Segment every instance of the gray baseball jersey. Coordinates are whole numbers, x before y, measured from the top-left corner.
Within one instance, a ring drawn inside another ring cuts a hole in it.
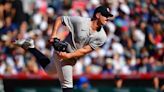
[[[86,45],[89,45],[93,48],[91,49],[95,49],[99,47],[104,44],[105,41],[107,37],[106,38],[106,34],[103,28],[103,27],[98,31],[92,31],[91,26],[91,18],[87,18],[76,16],[71,16],[73,17],[67,16],[63,16],[62,19],[63,23],[69,28],[71,34],[64,40],[70,44],[69,46],[71,47],[68,48],[68,52],[72,52],[72,50],[75,50],[81,48]],[[70,39],[71,36],[71,41]]]
[[[70,33],[66,38],[65,40],[68,44],[67,52],[72,52],[80,48],[81,48],[86,45],[90,45],[91,47],[91,48],[95,49],[104,44],[104,43],[106,39],[106,35],[103,28],[102,28],[98,31],[92,31],[91,26],[91,20],[90,18],[76,17],[63,16],[62,19],[63,23],[69,28]],[[57,54],[55,53],[54,53],[51,60],[52,60],[50,64],[45,68],[45,71],[50,74],[54,72],[56,70],[58,74],[59,78],[62,88],[72,88],[73,86],[73,77],[72,79],[73,71],[73,66],[76,62],[76,60],[74,59],[70,59],[61,61]]]

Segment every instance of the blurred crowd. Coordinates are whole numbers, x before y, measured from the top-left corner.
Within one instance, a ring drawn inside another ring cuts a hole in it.
[[[48,40],[52,31],[53,24],[57,16],[63,15],[66,16],[74,16],[91,17],[94,11],[97,6],[102,5],[109,7],[112,13],[115,17],[110,20],[104,28],[108,36],[108,38],[106,42],[101,48],[94,51],[79,60],[78,61],[74,68],[74,75],[89,74],[132,74],[145,73],[160,72],[164,72],[164,11],[163,7],[164,1],[162,0],[0,0],[0,75],[7,75],[28,74],[26,75],[36,74],[45,75],[44,71],[36,62],[36,58],[27,51],[26,51],[20,47],[15,46],[12,42],[17,39],[25,39],[30,38],[34,39],[37,50],[38,49],[51,59],[51,47],[48,43]],[[63,39],[67,34],[66,27],[60,27],[58,35]]]

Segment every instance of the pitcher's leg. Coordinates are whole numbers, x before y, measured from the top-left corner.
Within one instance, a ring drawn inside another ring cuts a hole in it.
[[[73,92],[73,88],[63,88],[62,91],[65,92]]]
[[[73,92],[73,64],[69,62],[72,62],[70,61],[60,61],[60,60],[56,54],[54,54],[54,59],[51,63],[53,62],[56,68],[56,69],[60,83],[62,88],[63,92]],[[49,63],[48,67],[45,68],[50,69],[50,65]],[[52,66],[51,66],[52,69],[54,67]]]
[[[73,68],[72,64],[67,64],[63,61],[61,61],[57,58],[59,57],[55,57],[55,61],[54,62],[56,69],[59,79],[60,83],[61,83],[61,87],[64,88],[73,88]]]
[[[17,40],[16,39],[15,44],[25,49],[26,50],[27,50],[36,57],[37,61],[37,63],[39,63],[44,69],[47,65],[48,63],[49,65],[50,61],[48,58],[48,57],[45,56],[45,55],[35,48],[34,41],[31,39],[23,39],[21,40]]]
[[[62,75],[60,79],[61,84],[62,88],[73,88],[73,66],[69,65],[64,65],[66,66],[62,66],[62,70],[61,73],[63,73],[59,75]]]
[[[56,64],[55,63],[56,66],[59,79],[63,92],[73,92],[73,66],[71,65],[61,65],[63,63],[60,63],[60,65],[60,66]],[[63,61],[59,61],[61,62]]]
[[[44,69],[50,62],[49,58],[42,53],[38,50],[35,48],[29,48],[28,51],[33,54],[36,58],[37,59],[37,63],[39,63]]]

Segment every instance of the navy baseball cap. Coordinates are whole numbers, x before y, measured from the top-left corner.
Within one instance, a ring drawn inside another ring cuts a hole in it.
[[[113,16],[110,12],[109,8],[104,6],[100,6],[96,8],[94,12],[94,17],[97,13],[101,13],[102,16],[109,17],[113,17]]]

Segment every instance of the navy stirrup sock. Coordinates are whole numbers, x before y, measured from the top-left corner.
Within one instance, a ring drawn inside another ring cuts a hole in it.
[[[43,68],[47,67],[45,66],[50,63],[50,60],[47,58],[49,57],[47,57],[38,50],[35,48],[29,48],[28,51],[33,54],[36,58],[37,59],[37,63],[39,63]]]
[[[62,88],[63,92],[73,92],[73,88]]]

